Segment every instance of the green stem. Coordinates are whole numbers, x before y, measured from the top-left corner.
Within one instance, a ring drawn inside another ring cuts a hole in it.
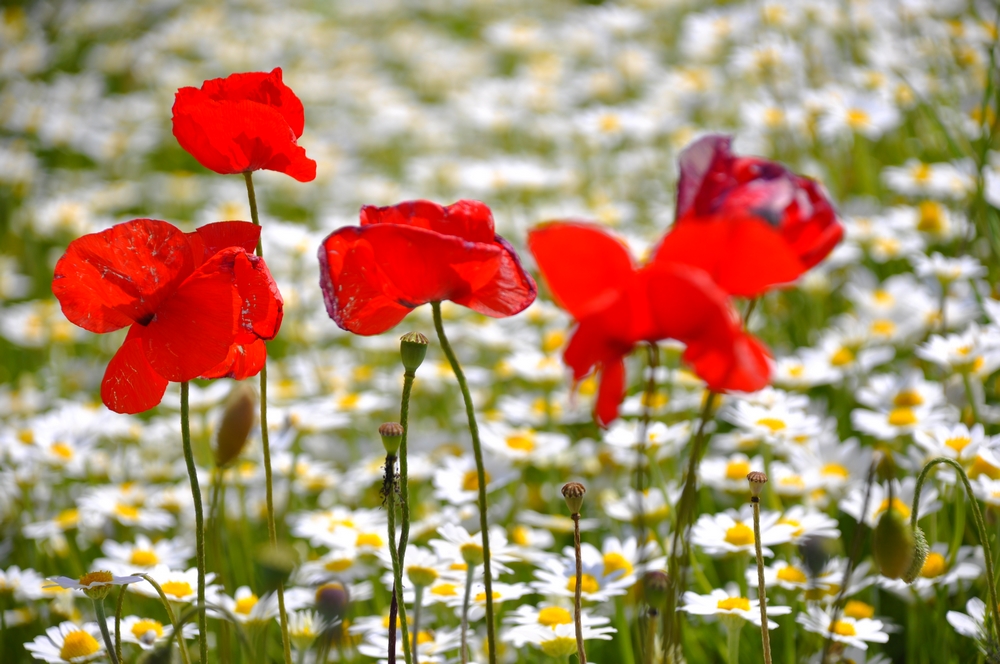
[[[190,431],[189,412],[189,384],[186,380],[181,385],[181,418],[183,449],[191,486],[192,496],[195,510],[197,573],[198,622],[200,635],[199,642],[200,662],[208,662],[207,637],[208,633],[205,606],[205,541],[204,518],[202,499],[192,447]]]
[[[461,660],[462,664],[468,664],[469,659],[468,642],[468,612],[471,596],[471,591],[474,571],[474,567],[468,563],[462,608],[461,623]]]
[[[1000,641],[1000,606],[998,602],[994,569],[993,556],[983,516],[967,475],[963,467],[955,460],[944,457],[937,457],[927,462],[918,477],[916,482],[911,510],[911,529],[916,529],[919,516],[919,500],[922,488],[928,474],[932,467],[939,464],[945,464],[950,466],[956,471],[964,486],[972,509],[973,516],[981,543],[984,549],[987,581],[994,632]]]
[[[411,646],[412,650],[412,658],[413,664],[419,664],[419,655],[418,651],[421,609],[424,587],[416,584],[415,589],[415,600],[413,624],[413,634]]]
[[[738,664],[739,658],[740,633],[741,633],[743,620],[739,618],[734,618],[727,622],[727,640],[728,660],[729,664]]]
[[[574,620],[578,659],[579,664],[586,664],[587,661],[583,638],[581,598],[582,600],[582,561],[580,535],[580,514],[576,512],[571,515],[574,523],[575,578],[574,599]]]
[[[651,342],[648,347],[648,369],[649,374],[643,396],[643,406],[638,433],[635,475],[637,510],[637,542],[646,542],[644,504],[644,478],[645,466],[651,462],[647,458],[647,441],[649,424],[652,418],[652,406],[656,391],[656,370],[659,365],[659,348],[655,342]],[[640,546],[640,555],[644,548]],[[640,563],[645,562],[640,559]]]
[[[766,610],[766,596],[761,539],[760,518],[760,508],[759,497],[753,496],[752,501],[756,558],[758,577],[758,596],[761,618],[761,628],[763,648],[763,655],[765,664],[771,664],[771,650],[770,646],[768,622]]]
[[[135,573],[135,575],[143,578],[152,586],[157,593],[166,611],[172,626],[172,634],[177,635],[181,629],[173,608],[159,583],[149,575],[144,573]],[[190,660],[190,656],[187,651],[186,644],[181,634],[178,642],[184,664],[191,664]],[[200,640],[204,640],[204,635],[202,635]]]
[[[973,415],[974,423],[978,423],[981,422],[978,406],[974,391],[973,392],[969,371],[962,371],[962,378],[967,398]]]
[[[647,622],[643,654],[642,660],[643,664],[654,664],[655,660],[655,637],[658,624],[658,614],[655,608],[650,608],[647,614]]]
[[[411,662],[408,631],[405,606],[403,599],[402,570],[397,547],[395,527],[395,481],[391,481],[386,492],[388,524],[389,546],[394,578],[392,602],[397,605],[399,620],[400,631],[402,635],[404,660],[407,664]],[[396,631],[391,615],[389,629],[389,640],[390,664],[394,664],[395,659]],[[388,477],[394,478],[396,457],[387,454],[386,459],[386,473]]]
[[[127,583],[120,588],[116,604],[115,623],[115,652],[120,663],[122,661],[121,643],[121,636],[120,627],[123,610],[124,599]]]
[[[116,652],[114,641],[111,638],[107,623],[107,618],[103,599],[93,601],[98,624],[107,650],[112,664],[119,664],[120,660]]]
[[[438,300],[432,303],[434,323],[441,345],[459,384],[465,404],[477,470],[481,534],[483,547],[486,624],[489,664],[497,664],[496,649],[491,564],[488,529],[485,470],[478,428],[471,396],[466,379],[456,356],[445,334],[441,314],[441,306]]]
[[[260,419],[265,479],[268,534],[271,547],[277,547],[277,536],[274,515],[272,470],[269,443],[269,436],[267,422],[267,370],[266,360],[260,371]],[[292,664],[286,612],[283,588],[283,583],[279,582],[277,586],[277,594],[283,651],[285,664]],[[256,226],[260,226],[260,222],[251,172],[246,170],[243,174],[246,183],[252,221]],[[256,250],[257,256],[263,258],[262,238],[259,237]]]
[[[404,381],[401,399],[400,416],[400,424],[403,430],[399,451],[401,517],[402,521],[398,550],[399,564],[402,570],[405,564],[405,554],[409,535],[410,521],[408,485],[408,456],[407,452],[408,432],[408,418],[410,397],[415,377],[415,372],[406,370],[404,374]],[[412,649],[415,657],[416,653],[415,645]]]

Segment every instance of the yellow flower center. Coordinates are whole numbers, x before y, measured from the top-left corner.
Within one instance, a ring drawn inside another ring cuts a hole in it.
[[[893,405],[897,407],[911,407],[923,405],[924,400],[920,393],[916,390],[910,389],[905,389],[897,393],[893,399]]]
[[[874,615],[874,607],[864,602],[856,600],[850,600],[845,604],[843,612],[846,617],[857,619],[863,619],[872,618]]]
[[[359,533],[356,540],[356,547],[368,546],[377,548],[382,546],[383,541],[380,535],[376,533]]]
[[[577,647],[575,637],[556,637],[556,638],[541,642],[539,646],[543,653],[554,658],[563,659],[577,652]]]
[[[59,656],[66,661],[71,661],[76,658],[82,658],[92,655],[100,650],[100,645],[95,638],[85,631],[79,630],[68,633],[65,638],[64,642],[59,652]]]
[[[138,519],[138,509],[134,506],[118,503],[115,508],[115,514],[121,518],[125,519],[134,520]]]
[[[89,586],[96,583],[105,584],[113,582],[113,576],[111,572],[105,571],[96,571],[82,575],[79,580],[79,583],[84,586]]]
[[[70,446],[63,442],[55,442],[49,449],[57,456],[64,460],[69,460],[73,458],[74,452]]]
[[[474,601],[479,602],[485,602],[486,596],[486,592],[480,592],[475,595]],[[497,600],[501,598],[501,594],[495,590],[492,594],[492,599]]]
[[[750,602],[748,598],[738,597],[732,597],[718,601],[717,608],[728,611],[737,610],[749,611],[750,607]]]
[[[873,292],[873,298],[878,305],[891,306],[894,302],[894,298],[891,293],[883,289],[878,289]]]
[[[736,481],[745,480],[747,475],[751,470],[749,462],[744,460],[735,460],[727,463],[726,470],[726,479]]]
[[[891,410],[887,418],[888,423],[893,426],[902,427],[914,425],[918,422],[918,418],[912,409],[908,407],[898,407]]]
[[[983,475],[995,480],[1000,479],[1000,468],[992,465],[981,456],[977,455],[968,473],[971,480]]]
[[[347,410],[352,410],[357,406],[360,400],[360,395],[356,393],[350,393],[339,397],[337,404],[340,409]]]
[[[259,599],[256,595],[251,593],[250,595],[236,600],[235,609],[234,608],[235,613],[243,615],[248,615],[257,603],[258,603]]]
[[[802,584],[807,582],[807,575],[799,569],[793,566],[789,565],[778,570],[777,577],[780,580],[791,583]]]
[[[839,367],[847,365],[853,362],[855,358],[853,351],[850,348],[842,347],[836,351],[830,359],[830,363],[832,366]]]
[[[439,596],[456,596],[458,593],[456,584],[448,583],[442,583],[431,587],[430,592],[431,594]]]
[[[417,645],[434,642],[434,638],[428,631],[421,630],[417,635]]]
[[[870,327],[872,334],[879,336],[890,336],[895,332],[896,326],[893,321],[886,319],[878,319],[873,321]]]
[[[893,498],[892,505],[892,509],[898,512],[903,519],[908,519],[911,513],[909,507],[899,498]],[[876,512],[876,516],[878,516],[889,509],[889,501],[887,497],[882,502]]]
[[[521,546],[527,546],[529,543],[529,532],[526,527],[519,525],[512,530],[511,539],[512,542]]]
[[[478,491],[479,487],[479,482],[477,472],[469,470],[464,474],[461,487],[463,491]],[[489,485],[491,478],[488,472],[484,472],[484,478],[487,485]]]
[[[798,475],[790,475],[780,479],[778,482],[780,486],[801,490],[805,489],[805,483],[802,477]]]
[[[801,525],[799,521],[792,519],[784,518],[779,519],[777,523],[790,526],[794,528],[793,535],[795,537],[799,537],[804,533],[804,529]]]
[[[844,478],[848,478],[850,474],[847,468],[841,464],[833,463],[827,463],[821,470],[821,474],[825,476],[834,476]]]
[[[942,233],[945,227],[945,215],[943,206],[937,202],[931,201],[922,201],[919,206],[919,218],[917,228],[919,231],[936,234]]]
[[[160,585],[165,595],[171,596],[179,598],[188,596],[192,594],[193,590],[190,584],[185,581],[168,581]]]
[[[565,344],[566,338],[565,332],[561,330],[553,330],[546,333],[543,338],[542,348],[545,353],[551,353],[559,349]]]
[[[569,611],[560,607],[545,607],[539,611],[538,618],[538,623],[547,627],[555,628],[556,625],[565,624],[569,624],[573,622],[573,618]]]
[[[849,623],[841,621],[834,621],[830,626],[830,631],[831,633],[843,636],[856,636],[856,631],[853,625]]]
[[[337,573],[344,572],[352,566],[354,560],[347,558],[335,559],[328,562],[324,565],[324,568],[329,571]]]
[[[726,542],[736,546],[746,546],[754,544],[754,533],[752,529],[741,522],[737,522],[727,530],[724,538]]]
[[[940,576],[946,572],[948,568],[946,559],[940,553],[934,552],[930,552],[927,557],[920,571],[920,575],[925,578],[934,578]]]
[[[768,428],[773,434],[788,428],[785,422],[776,418],[761,418],[755,424]]]
[[[79,517],[78,510],[74,509],[68,509],[59,513],[55,520],[61,529],[68,529],[76,527]]]
[[[159,621],[144,619],[134,623],[131,631],[134,636],[141,641],[147,633],[152,632],[155,634],[155,638],[158,639],[163,636],[163,626]]]
[[[870,123],[870,115],[862,109],[852,108],[847,111],[845,120],[850,129],[857,130],[864,127]]]
[[[970,437],[958,436],[956,437],[952,437],[945,440],[945,445],[960,454],[972,441]]]
[[[35,441],[33,431],[29,429],[23,429],[19,431],[17,436],[19,441],[20,442],[25,445],[33,445]]]
[[[134,549],[130,557],[130,563],[137,566],[143,567],[147,567],[155,565],[160,561],[157,555],[154,551],[146,549]]]
[[[506,438],[506,444],[509,448],[520,451],[531,452],[535,447],[533,439],[529,434],[516,434]],[[474,485],[477,490],[478,488],[478,480],[473,476]]]
[[[582,574],[581,581],[581,593],[595,593],[600,590],[600,586],[597,580],[592,575],[586,574]],[[575,592],[576,588],[576,578],[575,575],[568,578],[567,589],[572,592]]]
[[[788,369],[788,373],[791,377],[796,378],[802,377],[805,371],[805,366],[801,364],[797,364],[789,367]]]
[[[604,576],[606,577],[619,571],[623,572],[619,578],[624,577],[632,573],[633,567],[625,557],[618,553],[613,552],[604,555],[603,560],[604,565],[603,572]]]

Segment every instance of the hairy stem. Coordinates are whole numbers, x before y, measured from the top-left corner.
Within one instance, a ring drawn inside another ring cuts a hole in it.
[[[402,569],[399,557],[396,540],[395,515],[395,467],[396,457],[392,455],[387,455],[385,463],[387,477],[391,478],[387,484],[386,495],[388,523],[389,546],[394,578],[392,602],[390,613],[389,636],[389,664],[394,664],[396,660],[396,614],[391,610],[394,606],[398,613],[400,629],[402,635],[404,659],[407,664],[411,662],[405,604],[403,600]]]
[[[165,609],[172,626],[172,634],[177,635],[181,630],[181,625],[178,621],[173,608],[159,583],[149,575],[144,573],[135,573],[134,576],[139,576],[146,580],[154,589],[157,593]],[[191,664],[190,659],[183,636],[181,635],[178,639],[179,647],[184,664]],[[204,640],[204,635],[202,635],[200,640]]]
[[[763,655],[765,664],[771,664],[771,653],[766,605],[766,596],[761,539],[760,518],[760,502],[757,496],[751,497],[753,513],[755,545],[758,580],[758,596],[761,618],[761,628],[763,648]]]
[[[112,664],[119,664],[120,659],[116,651],[115,644],[111,637],[107,623],[107,618],[103,599],[93,601],[98,624],[107,650]]]
[[[199,642],[200,662],[207,662],[207,620],[205,608],[205,540],[204,517],[201,493],[193,453],[190,430],[189,411],[189,383],[185,380],[181,385],[181,419],[183,450],[189,476],[195,512],[197,572],[198,621],[200,634]]]
[[[462,664],[468,664],[469,659],[468,642],[468,612],[471,596],[471,591],[474,572],[474,566],[468,565],[463,599],[461,621],[461,660]]]
[[[574,619],[577,651],[579,664],[586,664],[587,660],[584,646],[582,620],[582,561],[580,535],[580,514],[577,512],[572,514],[574,525],[575,576],[574,603]]]

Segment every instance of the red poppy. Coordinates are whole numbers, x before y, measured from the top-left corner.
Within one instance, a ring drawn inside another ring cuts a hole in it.
[[[68,320],[92,332],[103,333],[130,327],[125,340],[107,367],[101,387],[102,401],[114,412],[139,413],[160,403],[168,381],[185,381],[200,377],[230,376],[241,379],[258,373],[267,354],[262,340],[275,338],[282,319],[282,299],[263,259],[253,255],[261,228],[247,222],[232,221],[210,224],[186,234],[165,221],[137,219],[74,240],[57,263],[52,288]]]
[[[536,284],[524,270],[513,247],[495,232],[491,210],[480,201],[462,200],[445,207],[423,199],[386,207],[365,206],[360,210],[361,226],[337,229],[325,239],[318,252],[321,269],[320,282],[329,316],[343,329],[362,335],[373,335],[386,331],[397,324],[416,307],[429,302],[449,300],[491,317],[506,317],[520,312],[533,302],[537,293]]]
[[[618,416],[618,407],[626,391],[624,359],[638,343],[672,338],[686,343],[684,358],[713,390],[756,391],[769,383],[769,353],[759,341],[744,331],[728,297],[704,271],[682,264],[662,261],[637,268],[625,246],[598,226],[577,222],[549,222],[529,232],[528,245],[556,301],[576,319],[577,325],[564,353],[564,360],[573,372],[574,380],[582,379],[597,367],[600,381],[595,413],[599,423],[606,426]]]
[[[733,295],[756,297],[775,285],[792,282],[826,256],[841,239],[843,232],[831,204],[817,182],[794,174],[778,163],[758,158],[734,156],[730,151],[731,137],[710,135],[696,141],[681,153],[676,223],[657,248],[653,261],[676,261],[698,266],[707,271],[724,290]]]
[[[178,90],[173,107],[173,133],[181,146],[207,168],[222,174],[233,174],[262,169],[283,172],[302,182],[312,181],[316,175],[316,162],[308,158],[296,141],[303,134],[304,114],[302,103],[282,81],[282,69],[276,68],[269,73],[258,72],[233,74],[225,78],[205,81],[201,88],[185,87]]]

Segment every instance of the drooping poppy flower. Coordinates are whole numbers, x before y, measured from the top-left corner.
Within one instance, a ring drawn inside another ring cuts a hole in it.
[[[794,174],[778,163],[760,158],[735,156],[730,149],[731,137],[710,134],[689,145],[681,154],[675,225],[661,242],[652,261],[682,262],[703,268],[729,294],[754,297],[779,284],[790,283],[825,257],[841,239],[843,230],[828,199],[817,182]]]
[[[307,157],[304,149],[296,144],[304,129],[304,112],[302,102],[282,81],[282,69],[276,68],[269,73],[257,72],[233,74],[225,78],[205,81],[201,88],[185,87],[177,91],[173,108],[173,133],[181,146],[207,168],[221,174],[233,174],[262,169],[285,173],[302,182],[312,181],[316,175],[316,162]]]
[[[599,424],[607,425],[617,417],[618,407],[626,391],[624,358],[641,342],[654,342],[672,337],[687,345],[683,358],[714,391],[756,391],[769,383],[769,353],[759,341],[745,332],[729,298],[704,271],[684,264],[662,261],[637,267],[624,244],[596,225],[579,222],[551,222],[532,229],[527,243],[557,303],[571,314],[578,323],[564,352],[564,359],[578,381],[596,369],[601,376],[595,412]]]
[[[169,381],[185,381],[200,377],[230,376],[239,379],[258,373],[267,355],[263,341],[276,336],[282,319],[282,298],[263,260],[253,254],[261,229],[248,222],[233,221],[210,224],[186,234],[165,221],[138,218],[74,240],[56,265],[52,289],[69,321],[92,332],[103,333],[130,327],[124,342],[108,365],[101,386],[102,401],[114,412],[138,413],[159,404]]]
[[[491,210],[480,201],[462,200],[445,207],[423,199],[386,207],[364,206],[360,212],[361,226],[340,228],[329,235],[319,248],[320,282],[329,316],[343,329],[362,335],[374,335],[392,328],[417,306],[431,302],[449,300],[491,317],[506,317],[520,312],[533,302],[537,294],[536,284],[524,270],[513,247],[495,232]]]

